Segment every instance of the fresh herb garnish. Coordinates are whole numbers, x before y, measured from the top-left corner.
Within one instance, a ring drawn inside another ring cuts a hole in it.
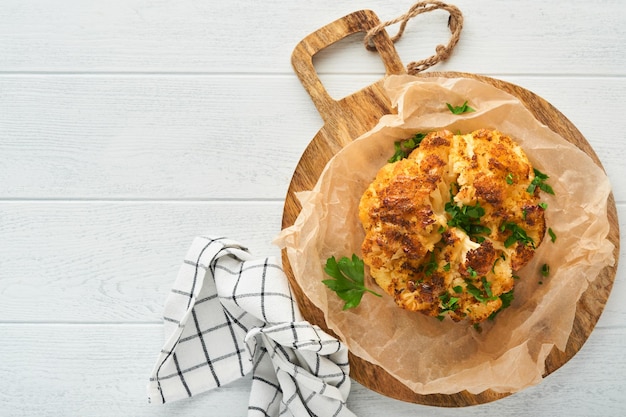
[[[491,283],[488,281],[487,280],[485,276],[481,276],[481,281],[485,290],[485,292],[490,299],[493,299],[493,294],[491,290]]]
[[[512,185],[514,183],[514,179],[513,174],[509,172],[506,176],[505,179],[506,183],[510,185]]]
[[[541,190],[549,194],[555,194],[551,186],[544,182],[549,178],[549,176],[534,168],[534,174],[535,176],[528,187],[527,192],[533,195],[537,187]]]
[[[550,273],[550,269],[548,264],[543,264],[541,268],[541,275],[544,277],[548,277]]]
[[[447,223],[449,227],[456,227],[466,232],[469,237],[474,239],[476,242],[480,243],[485,240],[483,235],[487,235],[491,233],[491,229],[479,223],[481,218],[481,217],[485,215],[485,211],[483,207],[481,207],[479,202],[474,205],[466,205],[458,206],[453,200],[451,195],[451,200],[445,204],[445,210],[450,217]]]
[[[488,301],[492,301],[498,298],[498,296],[493,296],[490,288],[491,284],[486,280],[486,277],[481,277],[481,281],[483,284],[485,290],[484,294],[483,291],[470,282],[467,282],[466,285],[467,290],[475,299],[484,304],[488,302]]]
[[[430,276],[437,270],[438,266],[438,264],[436,260],[434,251],[430,252],[430,256],[428,261],[424,264],[424,273],[426,276]]]
[[[467,267],[467,271],[470,277],[472,278],[476,278],[478,275],[477,271],[476,271],[470,266],[471,267]]]
[[[501,299],[502,303],[501,310],[510,307],[510,306],[514,299],[514,294],[513,290],[510,290],[509,292],[501,294],[499,298]]]
[[[439,296],[442,314],[443,313],[447,311],[455,311],[458,306],[457,304],[460,298],[451,296],[450,294],[446,292],[440,296]]]
[[[555,242],[557,238],[556,234],[554,232],[551,228],[548,228],[548,233],[551,239],[551,242]]]
[[[416,133],[414,136],[408,139],[400,141],[395,141],[394,146],[395,154],[387,161],[390,163],[396,162],[407,157],[411,152],[419,146],[422,140],[426,137],[426,133]]]
[[[439,296],[441,312],[436,318],[441,321],[445,318],[445,312],[452,312],[456,310],[459,306],[458,305],[459,297],[455,297],[447,292]],[[457,293],[461,293],[461,290],[458,290]]]
[[[473,112],[476,110],[474,109],[468,105],[468,101],[466,101],[460,106],[453,106],[449,103],[445,103],[450,111],[454,114],[458,115],[464,113]]]
[[[327,279],[322,281],[326,286],[336,293],[341,299],[345,301],[343,308],[345,310],[358,306],[364,293],[366,291],[381,298],[381,295],[365,287],[364,282],[364,263],[359,257],[353,254],[351,259],[343,256],[338,262],[334,256],[327,259],[326,265],[324,269],[326,273],[334,279]]]
[[[548,204],[544,202],[540,202],[539,204],[538,202],[538,206],[542,208],[544,210],[546,210],[548,208]]]
[[[499,297],[502,302],[502,304],[499,310],[495,311],[489,316],[488,320],[493,320],[496,316],[499,313],[510,306],[514,299],[514,294],[513,289],[509,291],[509,292],[501,294]]]
[[[507,222],[502,224],[500,228],[500,232],[510,231],[511,235],[505,240],[504,244],[506,248],[511,247],[514,243],[518,242],[524,245],[530,246],[534,248],[534,241],[531,237],[527,235],[526,231],[519,226],[513,222]]]
[[[497,264],[500,260],[506,260],[506,257],[504,253],[503,253],[497,258],[496,258],[492,266],[491,271],[491,272],[495,274],[495,268]]]
[[[466,287],[468,292],[476,299],[481,302],[486,303],[486,298],[482,295],[482,291],[472,284],[468,282]]]

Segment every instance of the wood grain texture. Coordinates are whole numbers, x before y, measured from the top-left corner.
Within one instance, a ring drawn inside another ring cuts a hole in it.
[[[288,227],[293,224],[300,210],[295,192],[312,189],[329,159],[343,146],[373,127],[381,115],[394,112],[380,87],[382,80],[340,100],[330,99],[314,68],[309,64],[312,54],[356,31],[356,29],[367,30],[370,24],[376,24],[376,17],[366,11],[361,11],[346,16],[310,34],[295,48],[292,58],[294,69],[326,123],[305,151],[294,173],[286,199],[282,227]],[[373,390],[397,399],[423,404],[450,407],[474,405],[494,401],[508,396],[491,390],[474,395],[466,391],[450,395],[439,394],[421,395],[414,392],[379,367],[355,355],[350,355],[351,377]],[[554,348],[546,360],[546,376],[561,367],[579,351],[591,333],[604,308],[613,285],[617,269],[617,264],[603,270],[580,299],[572,331],[564,353]],[[526,89],[504,81],[468,73],[433,72],[420,75],[424,77],[442,76],[474,78],[492,85],[517,97],[533,114],[535,118],[589,155],[598,166],[602,165],[594,150],[576,127],[560,112],[548,102]],[[308,300],[295,279],[285,252],[283,250],[283,263],[296,293],[305,318],[328,330],[322,312]],[[613,194],[609,196],[608,215],[611,228],[608,238],[615,246],[615,259],[619,258],[619,227]],[[401,67],[393,45],[383,40],[376,45],[388,71]]]
[[[146,379],[162,341],[162,326],[158,324],[52,324],[0,324],[3,342],[0,346],[0,415],[7,417],[35,416],[40,417],[75,416],[192,417],[210,416],[215,417],[245,416],[251,380],[250,376],[189,400],[158,406],[148,404],[145,392]],[[548,377],[542,384],[486,406],[457,409],[437,408],[404,402],[378,395],[358,383],[353,383],[347,406],[358,416],[388,415],[396,417],[411,417],[425,415],[432,417],[482,417],[489,415],[505,417],[561,415],[571,417],[590,417],[602,408],[604,416],[621,416],[626,379],[612,371],[617,368],[623,369],[626,363],[622,350],[626,340],[626,327],[595,330],[587,344],[562,370]],[[602,353],[615,358],[610,362],[597,362],[596,357]]]
[[[357,4],[332,0],[284,2],[256,2],[236,0],[226,2],[119,0],[65,0],[60,3],[43,0],[8,0],[1,3],[0,13],[11,18],[0,21],[0,49],[3,53],[0,71],[13,72],[120,72],[153,72],[290,73],[289,57],[294,45],[311,31],[358,8],[375,10],[384,21],[405,13],[413,2],[393,3],[383,0],[362,0]],[[450,62],[440,66],[440,70],[461,70],[476,73],[493,74],[495,68],[504,73],[601,74],[622,74],[626,52],[619,41],[626,38],[626,29],[622,23],[626,10],[626,4],[620,0],[588,1],[569,1],[567,5],[536,0],[509,3],[496,0],[482,0],[479,6],[472,0],[453,1],[464,13],[465,23],[460,43]],[[431,55],[435,45],[446,42],[446,12],[421,15],[417,21],[409,24],[405,38],[399,45],[400,54],[406,62]],[[359,48],[346,48],[343,66],[321,66],[321,72],[360,73],[370,71],[358,58],[368,53]]]
[[[0,316],[2,322],[86,322],[91,323],[160,322],[165,301],[186,252],[194,237],[203,234],[227,236],[248,246],[251,254],[258,256],[280,256],[279,250],[271,244],[271,239],[278,233],[282,208],[282,202],[220,203],[178,202],[5,202],[0,204],[0,234],[2,238],[2,258],[0,262]],[[238,225],[254,225],[243,228]]]
[[[0,325],[3,339],[0,349],[3,364],[0,368],[0,413],[3,417],[32,416],[52,417],[57,416],[175,416],[180,417],[245,415],[247,408],[247,398],[246,389],[251,380],[244,379],[199,398],[195,406],[183,402],[159,406],[149,405],[145,389],[152,364],[162,344],[162,326],[157,324],[116,325],[61,324],[27,325]],[[217,406],[214,401],[214,396],[220,396],[230,403],[229,407]]]
[[[295,77],[270,79],[263,82],[251,77],[178,76],[168,77],[154,75],[139,78],[130,76],[25,76],[0,77],[0,90],[3,98],[0,102],[0,151],[4,155],[0,172],[0,195],[4,198],[120,198],[185,199],[203,198],[222,199],[269,198],[280,199],[301,151],[309,139],[299,133],[302,128],[318,129],[320,117],[313,113],[303,114],[296,120],[292,110],[300,99],[290,93],[301,90]],[[266,164],[268,154],[275,163]]]

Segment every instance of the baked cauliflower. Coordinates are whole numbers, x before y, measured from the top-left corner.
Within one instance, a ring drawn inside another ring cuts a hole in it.
[[[535,172],[521,147],[505,135],[495,130],[481,129],[468,134],[454,134],[446,130],[428,133],[409,157],[383,166],[360,200],[359,217],[366,234],[362,246],[363,260],[377,284],[392,297],[400,307],[440,318],[448,315],[455,321],[468,320],[472,323],[480,323],[510,303],[516,278],[515,273],[531,260],[545,233],[544,209],[539,200],[539,189],[532,186]]]

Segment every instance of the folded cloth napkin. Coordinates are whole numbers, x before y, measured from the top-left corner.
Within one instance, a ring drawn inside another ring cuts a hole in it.
[[[223,385],[246,375],[252,370],[252,385],[247,416],[355,416],[345,405],[350,388],[348,354],[345,345],[316,326],[304,321],[293,298],[287,279],[279,263],[273,258],[253,259],[247,250],[236,242],[225,238],[197,237],[193,242],[180,269],[173,288],[167,299],[164,314],[165,344],[153,369],[148,387],[149,402],[161,404],[189,397]]]

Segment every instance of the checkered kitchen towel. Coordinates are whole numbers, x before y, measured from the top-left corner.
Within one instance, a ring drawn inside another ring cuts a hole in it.
[[[236,242],[223,238],[198,237],[192,243],[165,306],[165,344],[154,367],[148,387],[149,400],[153,403],[163,403],[190,397],[240,378],[252,371],[252,385],[247,416],[355,416],[346,407],[345,402],[350,389],[349,368],[346,347],[336,339],[302,319],[281,266],[273,258],[253,259],[246,249]]]

